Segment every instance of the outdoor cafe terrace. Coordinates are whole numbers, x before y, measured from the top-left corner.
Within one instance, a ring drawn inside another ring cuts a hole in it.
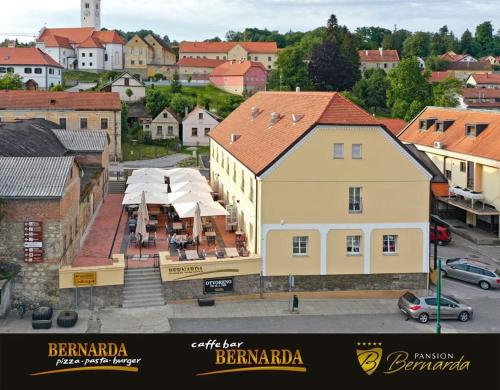
[[[120,194],[108,194],[105,199],[76,258],[73,263],[73,267],[88,267],[112,265],[111,255],[123,254],[126,261],[126,265],[131,268],[152,267],[157,260],[160,252],[168,252],[170,261],[184,261],[208,259],[218,259],[246,256],[250,254],[246,247],[245,233],[237,231],[237,226],[233,226],[235,231],[227,231],[225,216],[202,217],[203,229],[201,240],[198,245],[192,240],[193,234],[193,218],[179,218],[173,208],[160,205],[148,205],[149,221],[147,229],[147,235],[143,240],[143,246],[139,245],[137,235],[134,234],[134,226],[130,223],[138,207],[134,205],[130,207],[122,206],[124,195]]]

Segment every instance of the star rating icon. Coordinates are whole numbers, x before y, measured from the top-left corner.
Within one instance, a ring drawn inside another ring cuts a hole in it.
[[[375,347],[378,346],[382,346],[382,343],[380,342],[357,342],[357,345],[360,346],[371,346]]]

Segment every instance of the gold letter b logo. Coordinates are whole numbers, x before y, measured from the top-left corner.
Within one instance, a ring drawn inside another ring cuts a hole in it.
[[[367,375],[370,375],[374,373],[378,367],[380,363],[382,355],[382,348],[376,347],[378,348],[373,348],[365,350],[356,349],[358,361],[360,366]]]

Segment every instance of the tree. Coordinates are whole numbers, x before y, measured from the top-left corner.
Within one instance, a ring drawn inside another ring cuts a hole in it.
[[[479,51],[479,48],[471,33],[467,28],[462,35],[460,41],[459,45],[460,51],[463,54],[469,54],[476,57]]]
[[[133,95],[133,93],[132,89],[128,88],[127,88],[125,92],[125,93],[129,99],[130,101],[130,99]]]
[[[179,80],[179,74],[177,70],[174,73],[173,78],[171,84],[171,92],[174,93],[181,93],[182,91],[182,85]]]
[[[357,28],[355,33],[360,43],[359,49],[376,49],[382,46],[382,42],[386,35],[390,35],[391,31],[387,29],[380,27],[375,27],[363,27]]]
[[[20,75],[13,73],[7,73],[2,77],[0,77],[0,90],[19,90],[23,89],[24,85],[23,81]]]
[[[128,106],[125,102],[121,102],[121,136],[124,141],[128,132]]]
[[[355,95],[351,92],[347,91],[342,91],[341,94],[352,102],[361,107],[365,109],[369,109],[366,106],[365,102],[357,96]]]
[[[281,87],[290,90],[294,90],[298,85],[302,89],[307,90],[312,88],[312,84],[309,76],[306,62],[304,60],[305,54],[303,49],[298,46],[292,46],[283,49],[279,52],[275,70],[271,73],[270,82],[270,89],[278,89]]]
[[[433,103],[435,106],[450,107],[456,107],[458,103],[458,95],[461,91],[463,87],[461,81],[455,78],[450,77],[438,83],[435,83],[432,89],[433,99]]]
[[[331,15],[327,22],[325,37],[323,43],[315,47],[312,52],[308,69],[310,78],[315,88],[321,90],[341,91],[346,89],[350,89],[361,76],[359,57],[357,49],[357,42],[355,36],[344,26],[339,26],[335,15]]]
[[[208,39],[205,39],[204,42],[220,42],[222,41],[217,35],[216,37]]]
[[[352,94],[364,102],[364,106],[374,112],[380,109],[386,108],[387,90],[390,84],[385,71],[381,69],[370,69],[365,72],[365,77],[357,82],[353,87]]]
[[[418,61],[415,57],[410,57],[402,59],[396,68],[390,70],[388,76],[390,83],[387,93],[387,105],[391,110],[392,116],[404,119],[408,121],[412,119],[415,113],[431,103],[431,87],[427,80],[428,76],[428,72],[421,73]]]
[[[186,96],[179,93],[177,93],[173,95],[171,99],[170,106],[176,113],[182,117],[184,117],[186,107],[190,111],[194,108],[195,104],[195,100],[189,96]]]
[[[391,33],[386,35],[382,41],[382,49],[396,49],[401,57],[403,54],[403,47],[404,43],[412,34],[410,31],[402,29],[396,30]]]
[[[169,96],[163,91],[155,88],[147,89],[146,100],[146,107],[148,112],[153,118],[157,116],[164,108],[169,106],[170,102]]]
[[[491,21],[486,21],[476,26],[475,36],[475,40],[478,45],[480,50],[479,55],[485,56],[490,55],[494,53],[494,48],[493,27]]]
[[[430,56],[425,60],[426,68],[432,71],[444,71],[448,69],[448,67],[449,63],[445,60],[441,58],[438,56]]]
[[[430,34],[425,32],[417,32],[411,36],[404,41],[403,48],[403,57],[410,57],[415,56],[424,57],[428,56],[429,52],[430,38]]]
[[[60,84],[56,85],[55,85],[50,88],[50,91],[53,92],[57,92],[64,91],[64,89],[62,85]]]
[[[153,77],[156,80],[164,80],[165,78],[165,76],[161,73],[155,73]]]

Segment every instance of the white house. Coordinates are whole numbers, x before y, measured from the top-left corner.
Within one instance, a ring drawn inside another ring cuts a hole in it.
[[[195,107],[195,109],[188,114],[187,114],[182,123],[183,127],[182,141],[184,146],[209,146],[209,140],[208,133],[220,123],[223,119],[200,107]]]
[[[135,78],[128,72],[124,72],[114,80],[104,86],[101,90],[109,92],[118,92],[120,96],[120,100],[128,102],[136,102],[145,98],[146,94],[146,89],[145,84]],[[128,90],[132,91],[132,95],[130,97],[126,94]]]
[[[8,73],[15,73],[21,76],[25,85],[26,89],[40,89],[45,90],[62,83],[62,66],[48,55],[36,48],[0,48],[0,78]]]
[[[150,133],[151,138],[155,140],[160,139],[170,139],[179,138],[179,131],[180,119],[176,113],[172,110],[166,107],[149,123],[143,123],[143,129],[145,133]]]

